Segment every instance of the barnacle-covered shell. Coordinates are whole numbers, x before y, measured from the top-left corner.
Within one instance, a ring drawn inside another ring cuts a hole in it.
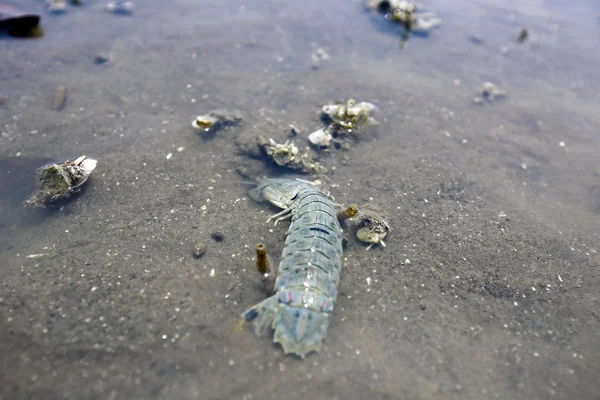
[[[53,164],[42,167],[39,171],[38,188],[36,192],[28,199],[26,203],[33,206],[42,207],[59,200],[68,198],[74,193],[78,192],[80,187],[86,182],[97,164],[97,160],[89,159],[86,156],[82,156],[73,161],[68,160],[60,164]]]
[[[331,122],[336,123],[340,126],[347,129],[360,129],[367,126],[377,124],[379,123],[369,114],[377,111],[377,107],[371,103],[365,102],[356,103],[353,99],[347,101],[346,105],[336,104],[324,105],[322,108],[322,112]]]

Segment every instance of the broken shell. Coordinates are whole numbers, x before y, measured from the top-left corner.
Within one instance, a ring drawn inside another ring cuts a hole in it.
[[[333,138],[331,134],[324,128],[322,128],[312,133],[308,136],[309,141],[313,144],[320,147],[327,147],[331,144],[330,143]]]
[[[65,1],[63,0],[47,0],[47,4],[48,8],[49,11],[55,13],[61,13],[65,11],[66,5]]]
[[[111,12],[117,14],[128,14],[132,12],[134,8],[134,4],[132,1],[122,0],[116,0],[109,3],[105,6],[106,11]]]
[[[442,19],[432,16],[426,16],[422,15],[416,15],[413,20],[411,27],[411,32],[420,33],[427,33],[431,31],[435,28],[442,24]]]
[[[377,112],[378,108],[373,104],[368,102],[361,102],[357,104],[356,104],[350,108],[350,111],[355,114],[357,114],[362,111],[368,113],[373,112]]]
[[[335,115],[339,114],[344,108],[344,106],[342,105],[324,105],[322,108],[322,113],[328,116],[333,119]]]

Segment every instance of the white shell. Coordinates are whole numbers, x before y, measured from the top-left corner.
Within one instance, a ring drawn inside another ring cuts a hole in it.
[[[327,115],[331,117],[332,117],[338,113],[344,106],[342,105],[324,105],[322,108],[322,112]]]
[[[85,183],[97,165],[97,160],[85,158],[84,155],[77,160],[84,158],[79,164],[83,174],[81,178],[71,187],[74,188],[80,187],[84,183]]]
[[[313,144],[319,146],[329,146],[331,139],[332,141],[332,136],[330,133],[326,132],[324,128],[322,128],[312,133],[308,136],[309,141]]]
[[[59,13],[65,11],[66,5],[65,1],[63,0],[47,0],[48,10],[55,13]]]
[[[364,109],[366,109],[367,112],[377,112],[378,110],[377,106],[374,105],[374,104],[367,102],[361,102],[356,105]]]
[[[425,18],[417,17],[415,20],[416,23],[411,27],[411,31],[419,33],[426,33],[439,26],[442,22],[442,19],[433,17],[429,18]]]

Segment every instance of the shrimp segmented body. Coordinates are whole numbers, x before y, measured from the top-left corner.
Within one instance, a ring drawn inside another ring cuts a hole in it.
[[[283,209],[281,213],[275,215],[277,221],[291,217],[291,221],[278,270],[274,295],[245,311],[242,317],[253,324],[257,335],[262,335],[270,329],[274,330],[273,341],[282,345],[285,353],[293,353],[303,358],[312,351],[319,351],[327,331],[336,300],[342,262],[342,232],[332,201],[317,187],[309,182],[289,179],[267,179],[248,192],[250,197],[258,201],[266,201]]]

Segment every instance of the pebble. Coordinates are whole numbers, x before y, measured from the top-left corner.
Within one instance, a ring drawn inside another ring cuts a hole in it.
[[[217,242],[222,242],[224,239],[224,235],[222,232],[218,231],[213,231],[211,234],[211,238]]]

